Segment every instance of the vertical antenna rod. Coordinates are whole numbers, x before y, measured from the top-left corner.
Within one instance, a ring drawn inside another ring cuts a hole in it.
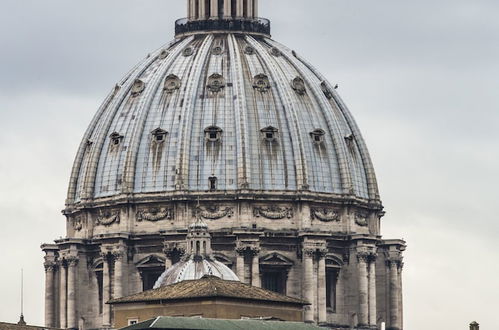
[[[23,304],[24,293],[23,282],[23,269],[21,269],[21,312],[20,319],[18,323],[18,325],[26,325],[26,322],[24,321],[23,308],[24,307]]]

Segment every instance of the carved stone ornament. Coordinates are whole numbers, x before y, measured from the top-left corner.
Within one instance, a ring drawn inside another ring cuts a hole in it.
[[[159,57],[160,59],[164,59],[168,57],[169,56],[169,52],[165,49],[164,49],[160,52]]]
[[[273,220],[278,220],[286,218],[292,218],[293,216],[293,212],[292,208],[283,207],[279,207],[275,205],[271,205],[270,207],[255,207],[254,210],[254,216],[257,217],[262,217]]]
[[[291,87],[295,90],[297,94],[302,95],[304,95],[306,92],[306,88],[304,80],[300,77],[297,77],[293,79],[291,83]]]
[[[276,57],[278,57],[282,55],[281,51],[277,48],[276,47],[272,47],[270,50],[270,54]]]
[[[97,215],[96,221],[97,225],[109,226],[115,223],[120,223],[120,213],[117,209],[117,211],[111,211],[107,210],[105,211],[100,211],[98,217]]]
[[[367,215],[359,213],[356,213],[355,216],[355,223],[360,226],[364,227],[368,226]]]
[[[74,217],[73,222],[73,226],[74,230],[78,232],[81,231],[83,227],[83,223],[86,218],[84,214],[80,214],[80,215]]]
[[[182,55],[186,57],[191,56],[194,54],[194,49],[192,47],[188,47],[186,48],[182,51]]]
[[[213,55],[221,55],[223,52],[224,51],[222,47],[220,46],[217,46],[213,47],[211,52],[212,52]]]
[[[331,222],[335,221],[336,222],[340,221],[340,214],[335,209],[327,208],[312,208],[311,211],[312,219],[316,219],[323,222]]]
[[[327,85],[326,82],[322,82],[321,85],[321,89],[326,97],[327,99],[331,99],[333,97],[333,93],[332,92]]]
[[[133,84],[131,91],[131,95],[133,96],[137,96],[142,93],[145,89],[145,85],[146,86],[145,82],[139,79],[136,79]]]
[[[225,80],[222,75],[216,73],[209,76],[207,84],[207,89],[211,92],[216,93],[220,92],[224,87],[225,89]]]
[[[165,79],[163,89],[168,93],[172,93],[181,88],[181,81],[179,77],[173,74],[169,74]]]
[[[247,55],[253,55],[255,54],[255,50],[252,46],[248,45],[244,47],[244,53]]]
[[[171,220],[173,216],[173,209],[169,208],[151,208],[153,209],[146,210],[142,210],[138,211],[136,217],[137,217],[137,221],[146,221],[155,222],[167,219],[167,220]]]
[[[225,217],[231,217],[234,215],[234,211],[232,207],[227,207],[223,208],[218,206],[209,206],[204,208],[199,206],[196,210],[201,217],[205,219],[212,220],[216,220],[221,219]]]
[[[266,92],[271,88],[268,76],[264,74],[258,74],[254,77],[253,82],[253,87],[260,92],[264,93],[265,92]]]

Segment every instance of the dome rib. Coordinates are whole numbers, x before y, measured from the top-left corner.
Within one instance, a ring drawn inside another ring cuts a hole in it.
[[[182,41],[164,61],[159,67],[157,71],[161,73],[154,75],[148,83],[145,93],[145,100],[139,110],[140,117],[137,121],[137,125],[133,132],[129,147],[127,151],[125,167],[123,173],[123,186],[122,191],[126,193],[132,193],[135,189],[136,180],[135,179],[136,167],[139,154],[140,143],[144,140],[143,136],[148,132],[144,132],[147,119],[151,113],[149,109],[153,108],[152,105],[159,94],[159,98],[163,94],[162,87],[164,80],[169,73],[173,64],[177,59],[180,54],[183,47],[190,43],[193,38],[189,37]],[[157,51],[156,58],[161,54],[161,51]]]
[[[233,90],[237,92],[233,95],[235,111],[236,143],[237,161],[241,161],[241,165],[237,167],[238,174],[236,180],[237,188],[248,188],[248,184],[251,180],[251,163],[248,161],[251,157],[249,153],[250,148],[248,144],[247,134],[248,130],[247,112],[244,110],[247,109],[245,93],[244,85],[240,85],[244,80],[244,76],[242,68],[242,60],[239,45],[234,35],[230,34],[228,39],[229,51],[229,55],[231,59],[232,73]]]
[[[348,166],[349,162],[347,160],[348,158],[347,151],[344,145],[344,137],[340,135],[341,128],[338,124],[339,120],[338,118],[333,118],[335,114],[321,110],[329,108],[327,104],[324,101],[325,97],[323,92],[320,89],[320,82],[317,78],[310,75],[300,66],[303,64],[296,60],[294,56],[289,49],[274,41],[266,39],[266,42],[270,43],[271,46],[279,48],[281,52],[306,81],[309,88],[312,92],[313,98],[318,104],[321,113],[326,119],[329,130],[332,134],[331,135],[334,146],[334,150],[337,158],[341,181],[342,184],[341,189],[342,193],[348,194],[352,193],[353,185],[352,180]],[[314,82],[314,77],[316,81]]]
[[[305,66],[324,82],[332,94],[334,102],[330,101],[331,106],[336,106],[345,118],[356,139],[364,166],[367,176],[368,184],[369,198],[373,200],[379,201],[380,197],[379,190],[373,164],[366,144],[363,138],[359,128],[351,113],[336,90],[322,74],[312,65],[307,60],[296,54],[297,59],[302,62]]]
[[[284,117],[290,134],[289,138],[291,142],[293,158],[294,158],[296,181],[297,190],[306,190],[308,184],[306,172],[307,168],[306,163],[303,158],[303,146],[299,132],[299,126],[294,105],[299,100],[295,99],[293,100],[292,92],[289,88],[285,89],[280,87],[289,85],[286,75],[280,70],[282,68],[272,66],[273,61],[268,50],[261,45],[251,36],[246,36],[246,40],[257,50],[258,55],[264,59],[263,63],[268,71],[271,78],[279,83],[276,88],[279,96],[284,107]],[[288,117],[289,114],[291,118]]]
[[[98,135],[95,144],[96,148],[93,148],[91,153],[90,158],[84,179],[84,190],[82,194],[82,199],[91,199],[94,195],[97,171],[99,163],[98,161],[104,148],[104,143],[107,138],[107,134],[113,122],[113,120],[116,114],[120,109],[120,105],[129,94],[134,82],[134,79],[127,79],[123,84],[114,101],[110,103],[106,110],[110,108],[113,109],[109,115],[104,118],[102,125],[104,127]],[[138,68],[139,76],[155,61],[154,57],[144,61]],[[119,105],[113,107],[116,102]]]
[[[178,172],[175,184],[177,190],[182,190],[187,189],[189,182],[189,154],[185,151],[190,150],[191,138],[188,134],[190,133],[189,126],[191,128],[193,113],[196,109],[198,99],[197,94],[201,80],[201,76],[204,72],[203,68],[206,60],[207,60],[207,54],[211,46],[213,39],[213,35],[206,35],[202,43],[202,44],[196,52],[194,62],[191,67],[194,69],[189,76],[188,80],[190,84],[187,88],[186,94],[188,97],[182,108],[181,117],[182,123],[180,127],[179,137],[182,137],[179,142],[180,143],[179,154],[177,161],[176,169]]]

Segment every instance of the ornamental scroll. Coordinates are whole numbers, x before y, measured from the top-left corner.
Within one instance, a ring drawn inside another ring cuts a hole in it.
[[[313,208],[312,207],[311,212],[312,219],[316,219],[321,221],[324,222],[331,222],[336,221],[334,222],[340,221],[340,216],[338,212],[336,210],[328,208]]]
[[[138,211],[136,217],[137,217],[137,221],[141,222],[142,221],[146,221],[155,222],[167,219],[167,220],[171,220],[173,217],[173,209],[169,208],[152,208],[154,209],[146,210],[142,210]]]
[[[278,220],[286,218],[292,218],[293,216],[293,212],[292,208],[280,207],[273,205],[269,206],[271,207],[255,207],[253,212],[255,217],[262,217],[273,220]]]
[[[357,213],[355,215],[355,223],[360,226],[364,227],[368,226],[368,224],[367,215],[363,214]]]
[[[101,211],[97,217],[96,220],[97,225],[100,225],[109,226],[115,223],[120,223],[120,214],[119,210],[115,211]]]
[[[205,208],[199,207],[195,210],[202,218],[210,220],[216,220],[221,219],[225,217],[231,217],[235,214],[233,208],[227,207],[223,208],[218,206],[209,206]]]

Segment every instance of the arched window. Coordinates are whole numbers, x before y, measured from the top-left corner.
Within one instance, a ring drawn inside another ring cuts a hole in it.
[[[142,281],[143,287],[143,291],[149,290],[153,288],[155,283],[164,271],[165,269],[165,260],[156,255],[150,255],[137,263],[136,266],[140,274]]]
[[[98,298],[99,314],[102,314],[103,310],[104,303],[103,298],[103,262],[98,262],[97,264],[93,266],[95,274],[97,284]]]
[[[209,180],[209,189],[210,191],[214,191],[217,190],[217,181],[218,181],[217,177],[210,177]]]
[[[325,131],[321,129],[317,129],[313,131],[310,134],[315,145],[316,144],[321,144],[324,142],[325,132]]]
[[[276,140],[277,138],[278,129],[274,127],[270,126],[261,130],[262,135],[263,139],[269,142],[272,142]]]
[[[327,258],[326,261],[326,306],[331,313],[336,313],[337,310],[338,300],[337,290],[338,280],[341,268],[341,261],[336,260],[332,258]]]
[[[215,126],[211,126],[205,129],[205,137],[206,141],[211,142],[218,142],[221,140],[222,132],[223,132],[221,128]]]
[[[282,294],[286,294],[287,280],[289,272],[294,263],[289,259],[277,253],[273,253],[268,255],[261,258],[260,263],[260,269],[262,280],[262,288]]]

